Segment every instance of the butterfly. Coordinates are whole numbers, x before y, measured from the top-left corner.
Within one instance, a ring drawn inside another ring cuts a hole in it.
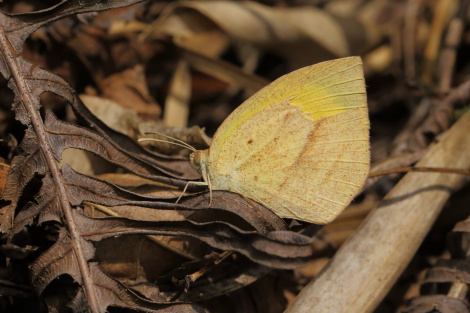
[[[226,190],[238,193],[262,204],[281,217],[296,219],[318,224],[328,224],[348,205],[364,183],[369,171],[370,163],[369,124],[365,84],[361,58],[349,57],[325,62],[302,68],[279,78],[253,95],[230,114],[217,130],[208,150],[195,150],[190,156],[191,165],[201,173],[204,183],[208,185],[210,190]]]

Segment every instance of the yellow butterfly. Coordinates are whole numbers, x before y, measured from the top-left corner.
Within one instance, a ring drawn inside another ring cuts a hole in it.
[[[203,178],[211,190],[226,190],[239,193],[260,203],[282,217],[293,218],[319,224],[329,223],[347,206],[362,186],[368,174],[370,164],[369,141],[369,123],[364,79],[361,59],[356,56],[321,63],[300,69],[281,77],[255,94],[241,105],[224,121],[215,134],[209,149],[195,151],[190,156],[191,165],[201,172]]]

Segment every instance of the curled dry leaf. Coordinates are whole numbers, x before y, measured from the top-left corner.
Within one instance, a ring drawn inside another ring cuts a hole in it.
[[[156,39],[171,35],[175,43],[181,47],[208,57],[214,60],[226,49],[229,41],[234,41],[241,46],[248,44],[263,50],[275,53],[285,58],[295,68],[330,59],[361,53],[376,45],[395,23],[390,12],[399,11],[401,6],[375,1],[366,4],[357,2],[334,1],[325,5],[323,10],[311,6],[299,7],[271,7],[248,1],[239,2],[223,1],[178,1],[164,11],[160,18],[144,31],[143,37]],[[390,64],[391,58],[386,56],[386,65]],[[246,60],[242,51],[239,58]]]
[[[176,44],[194,51],[193,37],[201,36],[219,29],[226,33],[230,38],[276,52],[284,57],[297,67],[337,57],[347,56],[351,51],[345,29],[333,16],[324,11],[312,7],[290,8],[273,8],[253,2],[207,1],[192,2],[188,1],[180,1],[168,8],[146,33],[147,37],[154,38],[159,37],[163,34],[172,35]],[[188,44],[187,39],[191,39]],[[310,51],[315,51],[314,55]]]
[[[427,294],[421,291],[421,295],[415,297],[409,300],[403,312],[411,313],[420,312],[429,312],[433,311],[440,312],[468,312],[469,306],[466,297],[468,290],[468,284],[470,284],[469,273],[470,270],[466,258],[469,249],[468,240],[470,232],[469,219],[467,218],[457,224],[449,235],[448,245],[451,255],[451,259],[440,259],[432,267],[428,269],[419,290],[428,290]]]

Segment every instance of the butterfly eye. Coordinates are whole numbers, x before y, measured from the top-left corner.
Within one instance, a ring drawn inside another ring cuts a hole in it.
[[[190,163],[192,167],[198,171],[202,170],[201,169],[201,157],[199,152],[197,151],[192,153],[191,153],[189,157]]]

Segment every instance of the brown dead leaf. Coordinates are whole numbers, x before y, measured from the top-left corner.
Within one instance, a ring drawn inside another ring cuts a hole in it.
[[[135,67],[110,76],[100,82],[100,95],[119,104],[125,108],[130,109],[143,117],[150,119],[158,119],[161,114],[161,109],[149,93],[145,78],[144,68],[140,65],[136,65]]]
[[[1,163],[0,166],[0,194],[2,194],[6,184],[7,176],[10,170],[10,166],[4,163]]]

